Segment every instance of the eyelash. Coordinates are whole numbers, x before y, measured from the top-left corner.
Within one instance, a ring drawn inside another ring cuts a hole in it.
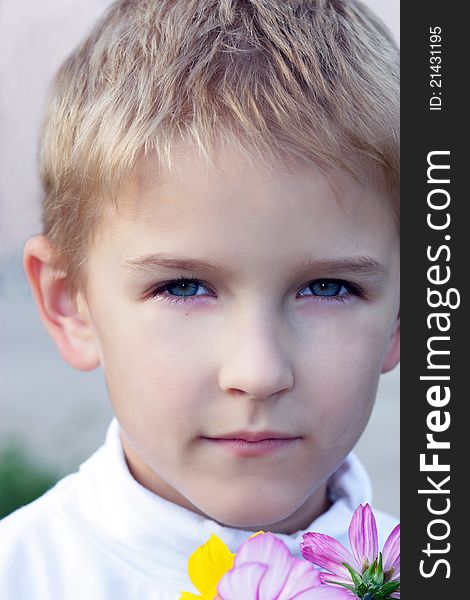
[[[365,292],[359,285],[341,279],[333,278],[319,278],[311,281],[302,288],[302,290],[311,285],[321,283],[341,285],[340,292],[344,286],[346,293],[339,295],[323,296],[316,294],[310,294],[301,296],[306,297],[310,296],[317,299],[316,302],[322,303],[329,302],[344,303],[349,301],[352,296],[363,299],[367,298]],[[169,288],[182,283],[194,284],[208,288],[202,281],[194,277],[188,277],[180,276],[180,277],[167,281],[152,289],[147,298],[149,298],[171,303],[190,303],[195,302],[200,295],[196,294],[192,296],[181,296],[163,295]]]

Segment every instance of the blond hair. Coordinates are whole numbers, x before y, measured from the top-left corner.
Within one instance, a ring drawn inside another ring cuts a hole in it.
[[[399,168],[399,106],[398,49],[387,29],[365,5],[355,0],[121,0],[113,4],[84,41],[63,64],[56,77],[46,115],[40,148],[40,171],[44,189],[43,232],[55,246],[57,263],[66,273],[71,293],[85,285],[87,249],[111,202],[139,159],[153,152],[159,165],[172,169],[172,149],[177,139],[197,147],[201,155],[210,158],[216,140],[236,142],[243,150],[259,157],[300,159],[321,167],[345,169],[357,177],[377,175],[393,199],[398,196]]]

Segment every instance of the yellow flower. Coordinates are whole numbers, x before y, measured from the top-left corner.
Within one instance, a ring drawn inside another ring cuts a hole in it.
[[[265,534],[266,533],[262,530],[259,531],[251,535],[249,539],[253,538],[259,535]]]
[[[197,595],[187,592],[182,592],[179,600],[192,600],[196,599],[213,600],[217,597],[217,586],[220,580],[233,566],[235,554],[232,554],[223,541],[214,534],[212,534],[209,540],[195,551],[190,557],[188,561],[188,572],[190,579],[201,595]]]

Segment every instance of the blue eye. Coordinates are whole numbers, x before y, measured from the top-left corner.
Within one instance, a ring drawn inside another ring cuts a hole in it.
[[[196,294],[200,284],[196,282],[189,280],[183,280],[180,282],[175,282],[171,283],[166,286],[166,290],[172,295],[183,297],[190,297]]]
[[[326,301],[332,301],[343,302],[351,298],[351,296],[363,297],[364,295],[363,291],[357,286],[351,283],[337,279],[319,279],[311,282],[306,286],[302,290],[301,296],[312,296],[319,301],[323,299]],[[305,293],[303,290],[307,290],[311,293]]]
[[[333,280],[318,280],[309,284],[308,286],[312,293],[317,296],[330,297],[339,295],[341,291],[345,286],[340,282]]]
[[[364,291],[354,284],[338,279],[316,279],[305,286],[299,294],[302,297],[310,297],[318,302],[326,302],[330,301],[343,302],[350,300],[353,296],[360,297],[364,297]],[[206,296],[208,295],[213,296],[208,287],[199,280],[195,278],[180,277],[176,279],[163,283],[149,293],[149,297],[168,302],[189,302],[196,301],[196,297]]]
[[[190,302],[194,300],[196,296],[206,295],[206,292],[198,293],[198,289],[207,290],[207,287],[198,280],[194,278],[189,278],[182,277],[162,284],[153,290],[149,295],[150,297],[169,302]]]

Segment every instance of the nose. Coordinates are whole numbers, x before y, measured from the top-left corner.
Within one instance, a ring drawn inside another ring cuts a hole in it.
[[[227,394],[233,395],[248,396],[254,399],[267,399],[273,396],[292,389],[294,382],[294,373],[285,338],[275,318],[265,313],[261,315],[244,315],[232,321],[232,326],[229,332],[225,331],[224,338],[224,356],[219,373],[219,386]]]

